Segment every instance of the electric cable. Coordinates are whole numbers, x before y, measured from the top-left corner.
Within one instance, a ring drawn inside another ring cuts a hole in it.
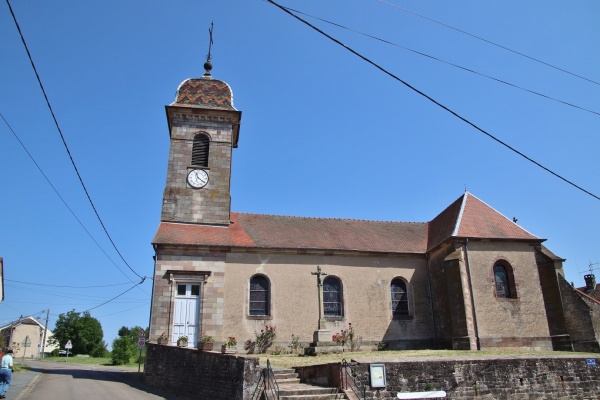
[[[41,286],[51,287],[64,288],[87,289],[90,288],[100,288],[118,286],[127,285],[131,283],[129,282],[115,284],[101,285],[81,286],[59,285],[42,284],[38,283],[33,283],[15,280],[6,279],[3,281],[8,282],[19,283],[23,284]]]
[[[376,0],[387,5],[412,14],[419,17],[456,31],[505,50],[526,58],[549,67],[560,71],[584,80],[597,85],[600,85],[600,83],[591,79],[587,78],[551,64],[527,55],[507,47],[470,33],[441,22],[407,9],[388,2],[384,0]]]
[[[480,76],[497,82],[547,99],[587,112],[595,114],[600,116],[600,112],[595,111],[555,98],[520,86],[471,69],[439,58],[401,45],[357,30],[310,14],[305,13],[296,9],[283,6],[286,9],[332,25],[373,39],[408,51],[431,59],[454,67]]]
[[[0,116],[8,128],[12,133],[21,146],[42,175],[59,198],[75,219],[91,239],[102,252],[123,275],[133,283],[134,281],[129,278],[125,273],[115,262],[95,239],[85,226],[81,220],[77,216],[65,200],[58,191],[49,178],[44,172],[12,127],[0,111]]]
[[[99,222],[113,247],[122,260],[132,273],[133,272],[139,279],[146,279],[138,274],[126,261],[114,242],[103,222],[97,210],[85,185],[73,158],[70,151],[49,100],[29,50],[9,0],[5,0],[8,6],[12,17],[17,29],[36,77],[53,120],[61,138],[63,144],[82,187],[95,214]]]
[[[567,179],[529,157],[523,153],[499,139],[474,123],[459,114],[408,83],[379,65],[323,31],[272,0],[265,0],[308,26],[344,48],[363,60],[399,82],[428,100],[479,131],[495,141],[534,164],[563,181],[600,201],[600,197],[590,192],[582,187]]]
[[[143,278],[142,281],[133,286],[120,294],[103,303],[94,307],[88,309],[82,312],[88,312],[92,310],[100,307],[104,305],[109,303],[125,294],[144,282],[145,278]]]

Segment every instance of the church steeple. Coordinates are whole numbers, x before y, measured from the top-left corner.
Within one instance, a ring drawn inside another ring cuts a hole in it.
[[[234,108],[232,90],[227,83],[213,78],[210,73],[212,66],[209,45],[209,54],[204,65],[206,73],[200,78],[190,78],[181,83],[177,91],[175,102],[166,107],[167,117],[171,141],[166,188],[164,193],[161,220],[167,222],[220,225],[228,225],[230,213],[230,183],[232,150],[238,143],[241,112]],[[210,31],[212,46],[212,25]]]

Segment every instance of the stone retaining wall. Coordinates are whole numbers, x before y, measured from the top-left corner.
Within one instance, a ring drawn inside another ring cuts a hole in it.
[[[259,379],[261,369],[258,365],[258,358],[199,351],[192,349],[147,343],[147,353],[144,370],[144,381],[148,385],[185,398],[215,400],[250,399]]]
[[[437,390],[447,391],[447,398],[457,400],[488,399],[508,400],[517,399],[600,399],[600,359],[594,359],[598,366],[588,366],[585,357],[558,358],[548,357],[546,358],[512,358],[488,359],[375,362],[386,364],[387,386],[384,390],[372,390],[367,386],[367,399],[395,399],[398,392],[411,392]],[[317,366],[296,368],[303,381],[323,385],[334,385],[342,380],[344,375],[339,363]],[[369,362],[359,362],[354,366],[354,370],[363,382],[369,382]]]

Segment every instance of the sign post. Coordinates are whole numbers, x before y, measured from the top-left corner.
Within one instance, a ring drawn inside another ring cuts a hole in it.
[[[21,344],[24,348],[23,359],[23,363],[25,358],[27,347],[31,347],[31,341],[28,335],[27,335],[23,341],[22,340]]]
[[[66,357],[65,361],[67,364],[68,360],[69,350],[72,349],[72,344],[70,340],[69,339],[65,346],[66,352]]]
[[[139,351],[138,368],[138,373],[142,372],[141,371],[141,367],[142,351],[144,349],[146,340],[145,339],[145,330],[142,329],[138,334],[138,347]]]

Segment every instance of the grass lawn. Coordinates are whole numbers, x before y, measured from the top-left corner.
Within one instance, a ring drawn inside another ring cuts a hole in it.
[[[595,353],[560,352],[554,351],[526,351],[504,350],[468,351],[438,350],[405,350],[401,351],[366,351],[346,352],[339,354],[335,354],[315,356],[300,356],[296,354],[282,354],[278,355],[266,354],[248,355],[259,358],[261,366],[266,366],[268,359],[273,367],[286,368],[331,363],[339,363],[344,359],[348,361],[355,360],[369,360],[373,362],[391,360],[411,360],[424,359],[428,360],[443,359],[453,359],[497,357],[584,357],[595,358],[600,355]],[[76,357],[68,357],[68,363],[75,364],[111,366],[111,358]],[[44,361],[61,362],[65,363],[65,357],[46,357]],[[131,362],[126,367],[138,367],[137,362]],[[18,360],[15,360],[15,368],[22,368],[27,366],[20,366]]]
[[[110,357],[100,357],[96,358],[92,357],[68,357],[68,361],[65,357],[46,357],[43,359],[44,361],[59,362],[71,364],[92,365],[112,366],[111,359]],[[135,362],[131,362],[124,366],[133,367],[137,367],[139,363]],[[137,356],[134,360],[137,360]],[[123,367],[122,365],[117,367]]]
[[[260,366],[265,366],[268,358],[273,367],[287,368],[328,363],[339,363],[344,359],[349,362],[354,359],[359,360],[372,360],[373,362],[391,360],[408,360],[425,359],[429,360],[442,359],[447,359],[499,357],[557,357],[586,357],[595,358],[600,356],[596,353],[559,352],[557,351],[532,351],[500,350],[472,351],[434,350],[405,350],[401,351],[368,351],[346,352],[339,354],[324,355],[311,357],[306,355],[306,357],[292,354],[276,355],[268,354],[254,355],[260,359]]]

